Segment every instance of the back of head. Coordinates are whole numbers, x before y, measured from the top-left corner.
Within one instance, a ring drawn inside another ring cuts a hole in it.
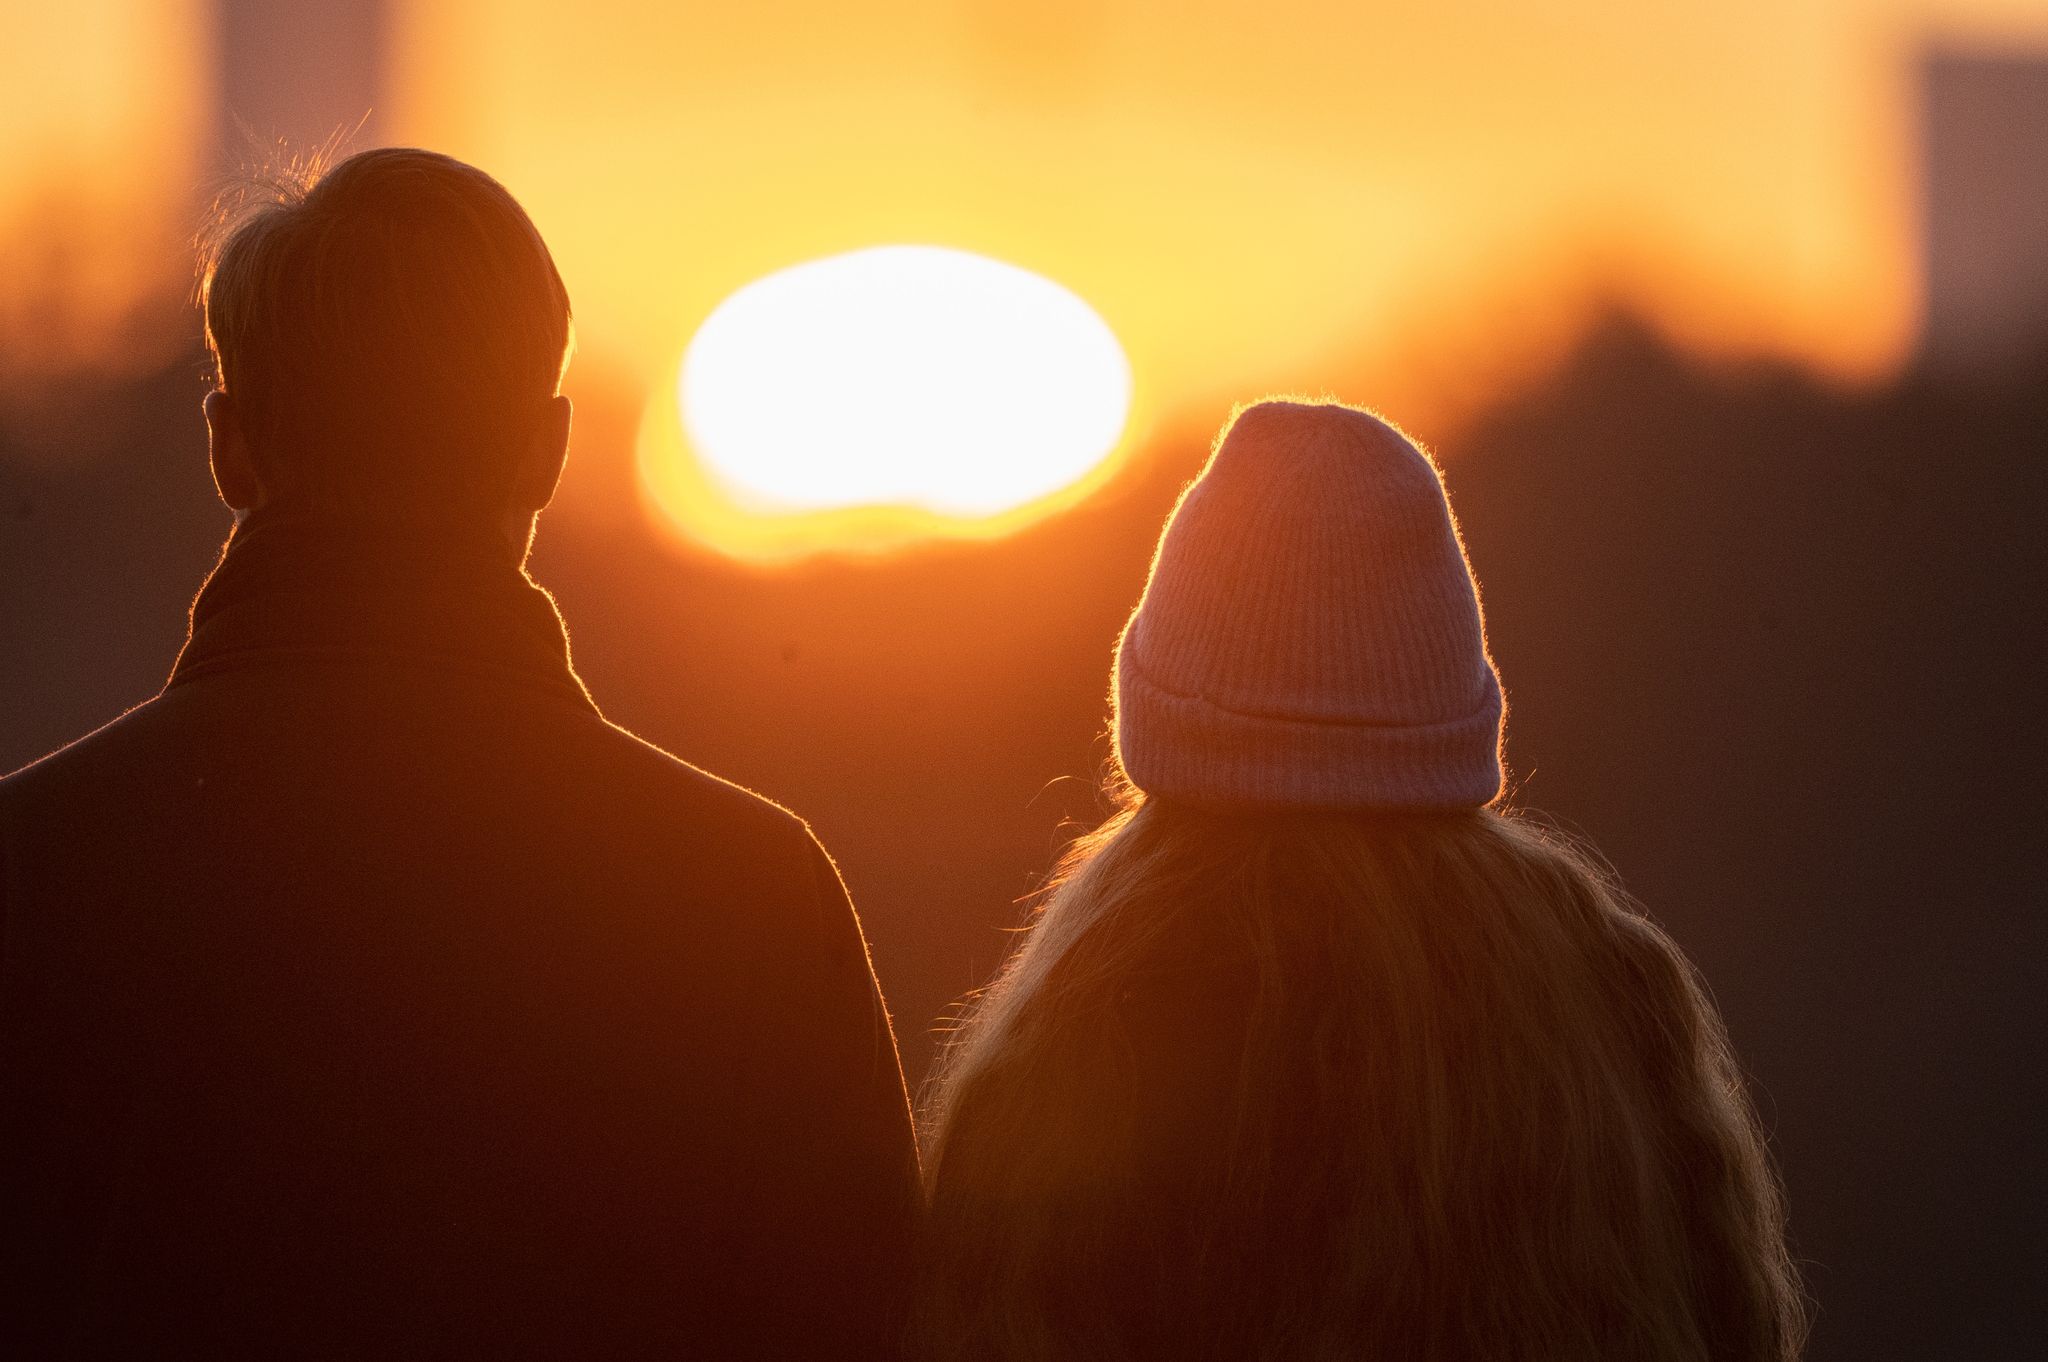
[[[561,380],[572,338],[569,299],[544,242],[516,200],[486,173],[442,154],[388,147],[360,153],[331,167],[295,167],[247,183],[224,204],[204,245],[201,286],[208,341],[267,493],[297,502],[350,509],[423,501],[458,512],[499,512],[517,471],[507,449],[530,436]]]
[[[1435,465],[1392,426],[1350,407],[1286,402],[1255,405],[1236,419],[1167,524],[1145,593],[1119,644],[1113,698],[1127,809],[1069,855],[1022,949],[945,1054],[928,1105],[933,1214],[923,1338],[933,1356],[1063,1356],[1743,1359],[1778,1362],[1797,1353],[1802,1319],[1774,1175],[1719,1021],[1686,960],[1584,854],[1520,817],[1498,811],[1504,698],[1486,646],[1477,590]]]

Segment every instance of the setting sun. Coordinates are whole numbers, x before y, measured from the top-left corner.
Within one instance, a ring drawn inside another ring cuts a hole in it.
[[[1132,375],[1122,347],[1105,321],[1079,296],[1049,279],[1005,262],[948,247],[897,245],[856,251],[785,268],[738,289],[711,311],[682,356],[675,385],[653,402],[642,441],[642,478],[658,506],[690,535],[716,548],[752,557],[783,557],[834,549],[878,547],[925,537],[976,537],[1006,531],[1089,490],[1122,440],[1130,411]]]

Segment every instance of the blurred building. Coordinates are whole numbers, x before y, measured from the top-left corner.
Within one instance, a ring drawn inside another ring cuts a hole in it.
[[[283,142],[294,150],[319,146],[340,134],[354,148],[378,145],[378,120],[387,97],[389,18],[388,0],[214,0],[217,73],[216,126],[221,158],[228,167],[247,161],[253,150]]]
[[[1935,49],[1924,59],[1922,105],[1922,235],[1926,294],[1922,338],[1923,360],[1936,371],[2010,376],[2021,367],[2048,361],[2048,56]]]

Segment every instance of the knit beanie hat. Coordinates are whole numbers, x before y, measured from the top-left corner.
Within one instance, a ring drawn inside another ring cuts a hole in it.
[[[1119,642],[1113,685],[1117,752],[1131,782],[1150,795],[1220,806],[1334,809],[1448,809],[1484,806],[1501,791],[1502,690],[1486,649],[1478,596],[1438,473],[1429,458],[1392,426],[1359,409],[1271,400],[1241,411],[1167,522],[1143,596]]]

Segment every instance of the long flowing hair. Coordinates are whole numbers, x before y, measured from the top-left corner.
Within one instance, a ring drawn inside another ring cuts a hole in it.
[[[1222,813],[1130,796],[1121,812],[1071,849],[1045,891],[1021,949],[966,1014],[925,1093],[930,1220],[915,1343],[924,1358],[1791,1359],[1800,1353],[1806,1316],[1767,1147],[1717,1013],[1690,963],[1589,854],[1536,820],[1490,809],[1411,815]]]

